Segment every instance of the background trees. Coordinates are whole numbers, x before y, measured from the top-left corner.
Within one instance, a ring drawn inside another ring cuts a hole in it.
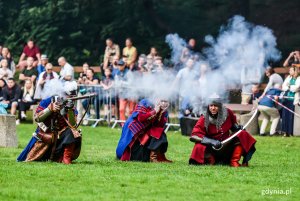
[[[15,58],[19,56],[25,43],[28,38],[33,38],[44,52],[53,60],[62,55],[66,56],[74,65],[81,65],[85,60],[94,65],[99,65],[100,58],[104,51],[104,42],[106,37],[113,37],[120,46],[124,46],[124,39],[129,36],[133,38],[139,52],[148,52],[149,46],[157,46],[163,56],[168,56],[169,50],[164,41],[166,34],[175,32],[187,39],[194,36],[197,40],[199,49],[205,46],[203,39],[206,34],[216,35],[220,26],[226,22],[228,18],[236,14],[240,14],[253,23],[263,25],[273,29],[278,41],[279,48],[283,53],[284,58],[291,50],[299,49],[300,39],[300,19],[297,14],[300,7],[300,1],[296,0],[283,1],[275,0],[209,0],[191,0],[187,1],[177,0],[60,0],[49,1],[45,0],[36,1],[32,0],[0,0],[0,43],[10,48]]]

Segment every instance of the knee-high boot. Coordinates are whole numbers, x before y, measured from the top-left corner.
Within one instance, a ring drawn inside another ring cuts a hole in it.
[[[62,162],[65,164],[71,164],[72,162],[73,155],[75,147],[75,143],[74,143],[67,145],[64,149],[63,158]]]
[[[232,156],[230,162],[230,166],[234,167],[238,167],[242,165],[239,164],[239,161],[242,155],[243,151],[243,149],[241,145],[237,145],[237,147],[236,145],[232,154]]]

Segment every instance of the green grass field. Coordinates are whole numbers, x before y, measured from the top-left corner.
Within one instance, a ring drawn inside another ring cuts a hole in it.
[[[26,145],[34,129],[34,125],[26,124],[17,127],[19,142],[19,148],[0,148],[0,200],[6,201],[11,200],[119,200],[249,200],[300,200],[300,183],[299,168],[300,163],[299,150],[300,138],[294,137],[287,138],[277,137],[257,137],[257,151],[254,155],[249,168],[233,168],[225,166],[189,166],[187,162],[193,145],[186,137],[180,135],[180,133],[168,132],[169,146],[167,156],[175,162],[171,164],[158,164],[134,162],[120,162],[115,159],[115,150],[121,131],[103,127],[92,128],[83,126],[83,143],[81,155],[75,164],[69,166],[50,162],[42,163],[38,162],[26,163],[17,163],[15,159]],[[278,194],[267,194],[271,189],[274,193],[292,189],[288,195]]]

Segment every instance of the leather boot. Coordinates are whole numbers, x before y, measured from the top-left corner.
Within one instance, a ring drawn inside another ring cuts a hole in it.
[[[234,167],[238,167],[242,165],[239,164],[239,161],[242,155],[243,151],[243,149],[241,145],[237,145],[237,147],[236,145],[232,154],[232,156],[230,162],[230,166]]]
[[[159,162],[158,159],[157,152],[155,151],[151,151],[150,154],[150,162]]]
[[[164,153],[158,153],[158,157],[157,158],[159,162],[161,162],[172,163],[173,161],[167,159]]]
[[[64,149],[63,158],[62,162],[65,164],[71,164],[72,162],[73,155],[75,147],[75,144],[74,143],[67,145]]]
[[[209,157],[205,158],[205,162],[210,165],[214,165],[215,163],[215,157],[214,156],[210,154]]]

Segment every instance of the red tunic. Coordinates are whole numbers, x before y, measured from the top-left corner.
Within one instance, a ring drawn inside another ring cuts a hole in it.
[[[126,161],[130,160],[131,153],[131,149],[135,142],[138,140],[140,144],[144,146],[150,139],[150,136],[154,138],[159,139],[163,133],[165,124],[166,124],[167,120],[166,112],[163,113],[159,115],[157,115],[154,109],[149,107],[150,108],[144,108],[143,112],[139,112],[139,113],[136,120],[134,120],[147,125],[145,128],[139,130],[134,136],[131,142],[125,150],[121,158],[121,160]]]
[[[208,131],[206,131],[205,124],[205,118],[206,117],[202,116],[200,118],[193,129],[191,136],[195,135],[201,137],[201,138],[205,136],[209,138],[215,139],[221,141],[222,141],[230,137],[230,129],[233,125],[237,123],[236,121],[236,117],[230,109],[227,109],[228,114],[226,119],[219,130],[217,129],[216,125],[212,124],[209,124],[208,129]],[[236,138],[238,139],[242,147],[243,147],[244,155],[248,155],[247,154],[254,145],[256,141],[248,132],[243,130],[238,134]],[[204,155],[206,151],[206,146],[199,143],[196,143],[192,151],[190,159],[192,159],[201,164],[205,163],[204,162]]]

